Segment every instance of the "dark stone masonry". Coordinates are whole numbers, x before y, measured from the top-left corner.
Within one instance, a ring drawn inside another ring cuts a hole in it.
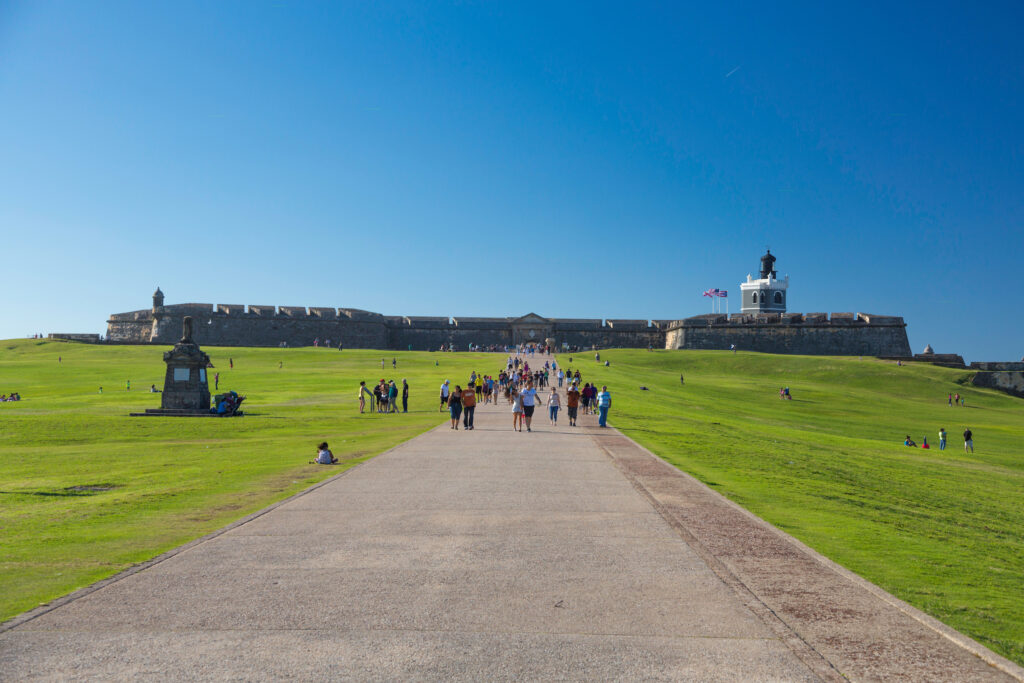
[[[164,305],[164,295],[158,288],[150,309],[112,315],[108,321],[108,343],[175,344],[185,316],[194,318],[194,341],[209,346],[311,346],[315,340],[351,348],[434,350],[447,343],[463,351],[470,345],[510,345],[553,340],[556,346],[568,345],[589,348],[728,349],[733,344],[741,350],[788,354],[829,355],[911,356],[904,320],[897,317],[853,313],[813,314],[705,315],[679,320],[589,319],[551,319],[533,313],[520,317],[492,318],[389,316],[357,309],[195,303]]]
[[[739,315],[707,314],[678,321],[667,327],[665,348],[674,349],[729,349],[732,345],[741,350],[780,354],[911,357],[904,318],[860,313],[811,313],[769,313],[757,315]]]

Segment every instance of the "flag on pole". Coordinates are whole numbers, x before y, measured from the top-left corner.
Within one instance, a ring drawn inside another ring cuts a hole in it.
[[[727,290],[723,290],[717,289],[715,291],[715,296],[725,298],[729,295],[728,294]]]

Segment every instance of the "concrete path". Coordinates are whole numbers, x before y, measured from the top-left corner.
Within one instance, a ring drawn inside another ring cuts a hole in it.
[[[168,679],[439,680],[570,679],[773,680],[1009,680],[1021,670],[827,562],[642,449],[615,431],[597,429],[592,418],[582,418],[580,428],[553,427],[539,414],[532,433],[513,433],[505,405],[478,408],[476,430],[454,432],[443,426],[245,521],[126,574],[9,622],[0,636],[0,680],[161,678]]]

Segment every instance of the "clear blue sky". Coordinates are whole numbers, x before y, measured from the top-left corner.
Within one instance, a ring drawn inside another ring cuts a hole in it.
[[[790,311],[867,311],[905,316],[915,352],[926,344],[976,360],[1018,359],[1024,354],[1021,273],[1024,262],[1024,48],[1021,3],[700,3],[630,3],[44,2],[0,2],[0,234],[3,246],[0,338],[56,331],[104,331],[107,314],[148,307],[153,289],[161,285],[168,301],[353,307],[406,315],[517,315],[532,311],[552,317],[677,318],[708,311],[702,289],[719,286],[734,292],[769,244],[791,279]]]

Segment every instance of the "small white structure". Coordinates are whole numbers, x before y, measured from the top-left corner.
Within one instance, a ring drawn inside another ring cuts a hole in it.
[[[748,273],[746,282],[740,284],[742,298],[741,313],[755,315],[761,313],[784,313],[786,309],[789,278],[788,274],[783,280],[778,280],[774,265],[776,259],[769,251],[761,259],[760,277],[756,280]]]
[[[788,274],[783,280],[776,279],[773,274],[766,278],[754,279],[749,273],[746,282],[741,283],[742,301],[741,313],[745,314],[772,313],[785,313],[789,280]]]

